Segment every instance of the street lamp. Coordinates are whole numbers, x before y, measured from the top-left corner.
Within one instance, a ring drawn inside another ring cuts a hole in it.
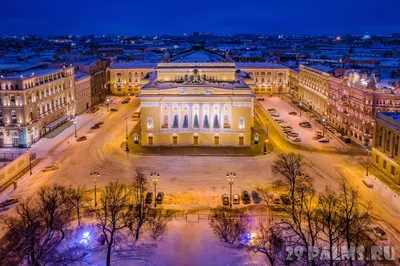
[[[302,106],[302,102],[300,100],[299,104],[299,108],[300,116],[301,117]]]
[[[77,138],[76,124],[76,120],[74,120],[73,124],[74,124],[75,138]]]
[[[126,152],[129,152],[128,141],[128,124],[127,124],[128,122],[128,118],[125,119],[126,123]]]
[[[324,138],[325,128],[325,122],[326,122],[325,118],[322,119],[323,131],[323,136]]]
[[[151,173],[150,178],[151,176],[154,187],[154,205],[155,209],[157,205],[156,199],[157,201],[156,191],[156,187],[158,183],[160,175],[158,174],[160,173],[152,172]]]
[[[234,184],[234,180],[236,177],[236,176],[235,172],[229,172],[226,174],[226,178],[227,177],[230,188],[230,208],[232,208],[232,185]]]
[[[109,108],[110,100],[108,97],[106,101],[107,103],[107,111],[109,111]]]
[[[97,179],[100,175],[99,172],[91,172],[90,175],[94,182],[94,193],[95,203],[95,207],[97,207],[97,190],[96,183]]]
[[[369,159],[371,152],[367,147],[367,160],[366,173],[366,177],[368,177],[369,171],[368,172],[369,168],[369,162],[370,160]]]
[[[269,140],[267,138],[264,143],[264,147],[263,150],[264,156],[267,152],[267,144]]]
[[[30,175],[32,175],[32,155],[30,151],[29,150],[27,151],[29,154],[29,161]]]

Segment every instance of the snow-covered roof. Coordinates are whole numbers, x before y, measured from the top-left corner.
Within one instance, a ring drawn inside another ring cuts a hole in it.
[[[157,67],[157,63],[153,63],[135,62],[124,62],[122,63],[115,63],[110,66],[110,69],[153,69]]]
[[[217,62],[231,62],[222,56],[217,53],[212,52],[204,49],[191,49],[184,52],[173,55],[169,61],[169,62],[176,63],[190,62],[191,63],[203,63],[212,62],[210,63]]]
[[[260,68],[258,69],[271,68],[283,69],[287,69],[289,68],[281,64],[266,62],[250,62],[246,63],[246,62],[244,63],[235,63],[235,64],[237,68],[250,69],[255,69]]]

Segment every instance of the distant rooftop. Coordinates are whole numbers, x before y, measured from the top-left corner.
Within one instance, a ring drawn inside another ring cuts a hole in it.
[[[239,68],[251,68],[255,69],[260,68],[258,69],[267,68],[271,68],[284,69],[288,69],[288,67],[281,64],[266,62],[245,62],[243,63],[235,63],[236,67]]]
[[[183,52],[172,55],[172,56],[168,62],[179,63],[211,63],[226,62],[230,62],[230,61],[226,59],[221,55],[215,52],[210,51],[205,49],[201,47],[194,47],[190,49]]]
[[[400,112],[377,112],[376,116],[374,119],[380,123],[392,128],[398,131],[400,131]]]
[[[147,68],[154,69],[157,67],[157,63],[146,63],[138,61],[139,62],[129,62],[115,63],[110,66],[111,69],[140,69],[144,68],[145,69]]]
[[[88,77],[90,77],[90,75],[86,73],[82,72],[79,72],[75,73],[75,80],[78,81],[84,79]]]
[[[22,75],[22,78],[26,78],[39,77],[43,76],[57,73],[63,71],[63,69],[61,68],[48,68],[46,69],[36,69],[31,71],[27,71],[16,74],[10,75],[9,76],[5,75],[4,76],[2,79],[6,79],[4,80],[11,79],[20,79]]]

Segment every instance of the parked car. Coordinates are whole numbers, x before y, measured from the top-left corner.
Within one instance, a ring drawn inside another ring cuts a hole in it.
[[[329,143],[329,139],[327,138],[322,138],[318,140],[318,142],[323,143]]]
[[[141,115],[141,111],[139,111],[135,112],[132,116],[132,120],[134,121],[138,121],[139,120]]]
[[[152,202],[153,197],[153,193],[151,192],[147,192],[145,200],[146,205],[147,204],[151,204]]]
[[[372,189],[373,187],[374,189],[374,186],[372,182],[367,179],[362,179],[362,181],[367,187]]]
[[[234,194],[233,197],[233,204],[240,204],[240,198],[238,194]]]
[[[269,114],[272,116],[270,117],[279,117],[280,116],[279,113],[276,112],[274,113]]]
[[[280,198],[283,204],[286,205],[290,205],[291,202],[289,196],[287,194],[283,194],[279,196],[281,197]]]
[[[100,128],[100,125],[96,124],[91,127],[92,131],[93,129],[97,129]]]
[[[298,124],[300,125],[300,126],[304,128],[311,128],[311,123],[307,122],[302,122]]]
[[[287,134],[288,133],[292,132],[292,129],[290,128],[283,128],[282,131]]]
[[[298,138],[293,139],[294,142],[301,142],[301,139],[297,137]]]
[[[264,101],[264,98],[258,98],[259,101]]]
[[[297,115],[297,112],[291,111],[293,112],[289,112],[289,115]]]
[[[110,110],[111,112],[115,112],[119,110],[116,108],[111,108]]]
[[[259,196],[258,192],[254,191],[252,191],[251,194],[252,199],[255,204],[259,204],[261,202],[261,198]]]
[[[51,165],[49,165],[43,168],[42,171],[44,172],[51,171],[59,169],[59,167],[53,164]]]
[[[158,204],[162,204],[163,202],[164,194],[163,192],[159,192],[157,193],[156,202]]]
[[[11,205],[14,204],[18,203],[18,199],[8,199],[0,203],[0,208],[3,208]]]
[[[222,199],[222,203],[224,206],[228,206],[229,204],[229,198],[227,194],[223,194],[221,198]]]
[[[288,135],[292,137],[298,137],[299,134],[295,132],[289,132]]]
[[[80,137],[79,137],[75,140],[79,142],[82,141],[87,140],[87,137],[86,136],[82,136]]]
[[[242,194],[242,202],[245,204],[250,204],[251,202],[250,196],[248,192],[247,191],[243,191]]]
[[[337,132],[333,134],[335,135],[335,136],[339,138],[343,137],[341,136],[343,135]]]
[[[347,136],[345,136],[344,138],[343,136],[343,141],[346,143],[351,143],[351,138]]]
[[[269,108],[271,109],[267,109],[267,111],[271,112],[275,112],[277,110],[273,108]]]
[[[274,118],[274,121],[279,124],[281,123],[285,123],[285,121],[281,119],[277,118]]]
[[[281,204],[281,202],[280,198],[276,198],[276,197],[273,199],[273,203],[276,204]]]
[[[379,238],[382,240],[387,240],[387,235],[385,231],[379,227],[374,227],[373,230],[374,234]]]
[[[104,124],[104,122],[98,122],[94,125],[96,125],[100,126]]]

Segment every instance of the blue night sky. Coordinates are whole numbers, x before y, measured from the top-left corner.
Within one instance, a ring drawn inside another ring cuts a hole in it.
[[[366,32],[373,34],[389,34],[395,32],[400,32],[400,0],[342,0],[330,1],[322,0],[318,1],[304,0],[259,0],[239,1],[215,0],[211,1],[175,0],[166,1],[156,0],[149,1],[131,0],[121,0],[117,1],[109,0],[42,0],[38,1],[26,0],[3,0],[0,21],[0,35],[39,34],[86,34],[149,35],[156,35],[167,34],[180,35],[184,32],[190,34],[195,31],[221,34],[249,33],[314,35],[321,34],[362,34]]]

